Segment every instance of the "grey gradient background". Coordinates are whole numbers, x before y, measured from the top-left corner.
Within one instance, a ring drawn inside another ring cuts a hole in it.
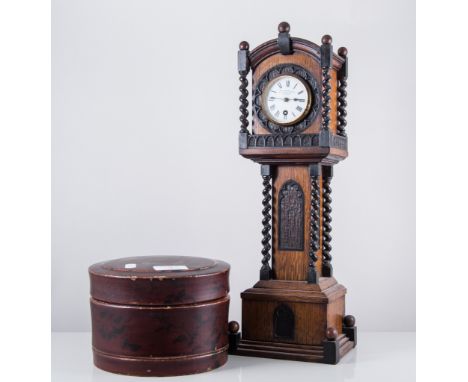
[[[239,130],[237,56],[238,43],[246,38],[252,47],[277,36],[276,24],[286,19],[291,25],[291,35],[318,42],[324,33],[333,35],[335,51],[344,44],[349,50],[349,158],[336,166],[333,182],[333,260],[336,278],[348,288],[347,312],[356,316],[360,330],[415,330],[415,4],[408,0],[312,1],[248,1],[56,0],[52,2],[52,86],[53,96],[52,329],[58,331],[90,331],[88,266],[97,261],[128,256],[160,254],[203,256],[225,260],[231,264],[231,319],[240,320],[240,292],[257,282],[261,256],[261,181],[258,165],[238,156],[237,135]]]

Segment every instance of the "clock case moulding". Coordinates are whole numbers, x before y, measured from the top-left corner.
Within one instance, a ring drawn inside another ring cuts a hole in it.
[[[335,364],[357,344],[355,317],[345,314],[345,288],[334,279],[331,261],[331,182],[334,165],[348,156],[346,130],[347,49],[342,47],[334,55],[331,36],[323,35],[321,46],[303,39],[291,37],[289,24],[282,22],[278,28],[278,38],[265,42],[251,51],[247,42],[240,42],[238,57],[238,69],[240,77],[240,114],[239,154],[260,164],[263,183],[262,257],[259,282],[242,293],[242,326],[234,321],[229,323],[230,354]],[[303,120],[293,125],[269,125],[262,111],[259,98],[268,81],[288,71],[297,75],[299,69],[312,78],[307,82],[313,95],[313,104]],[[249,132],[248,74],[252,75],[252,128]]]

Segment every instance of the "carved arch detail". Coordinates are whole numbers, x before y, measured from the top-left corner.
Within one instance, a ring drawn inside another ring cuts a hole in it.
[[[279,250],[304,251],[304,193],[300,185],[293,180],[287,180],[282,186],[279,192],[279,199],[278,203],[279,213]]]

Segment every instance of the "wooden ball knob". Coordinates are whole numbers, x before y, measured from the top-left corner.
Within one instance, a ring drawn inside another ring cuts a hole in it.
[[[343,318],[343,322],[344,326],[350,328],[355,326],[355,321],[356,323],[355,317],[351,315],[348,315]]]
[[[281,22],[278,26],[278,31],[281,33],[289,33],[290,29],[290,27],[289,23],[285,22]]]
[[[326,331],[326,336],[328,340],[333,341],[337,339],[338,335],[338,331],[333,327],[328,327]]]
[[[249,50],[249,43],[246,41],[242,41],[239,45],[239,49],[242,50]]]
[[[348,53],[348,51],[346,47],[340,47],[338,50],[338,55],[342,57],[346,57]]]
[[[239,323],[236,321],[230,321],[228,325],[229,332],[235,334],[239,331],[240,327]]]
[[[324,35],[321,40],[322,42],[322,44],[331,44],[332,42],[332,37],[329,35]]]

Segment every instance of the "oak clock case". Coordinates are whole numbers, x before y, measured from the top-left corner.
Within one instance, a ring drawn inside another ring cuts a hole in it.
[[[240,77],[240,114],[239,151],[240,155],[259,164],[263,187],[260,268],[259,281],[241,294],[242,302],[242,323],[229,322],[230,353],[239,355],[274,358],[335,364],[356,345],[357,333],[354,316],[344,314],[346,289],[333,276],[331,249],[331,183],[334,165],[347,157],[346,111],[347,65],[347,48],[340,48],[337,54],[333,53],[332,38],[328,35],[322,36],[321,46],[305,39],[290,37],[290,25],[284,21],[278,28],[278,38],[267,41],[250,51],[249,44],[244,41],[240,43],[238,55],[238,69]],[[252,126],[249,131],[249,79],[250,73],[252,80]]]

